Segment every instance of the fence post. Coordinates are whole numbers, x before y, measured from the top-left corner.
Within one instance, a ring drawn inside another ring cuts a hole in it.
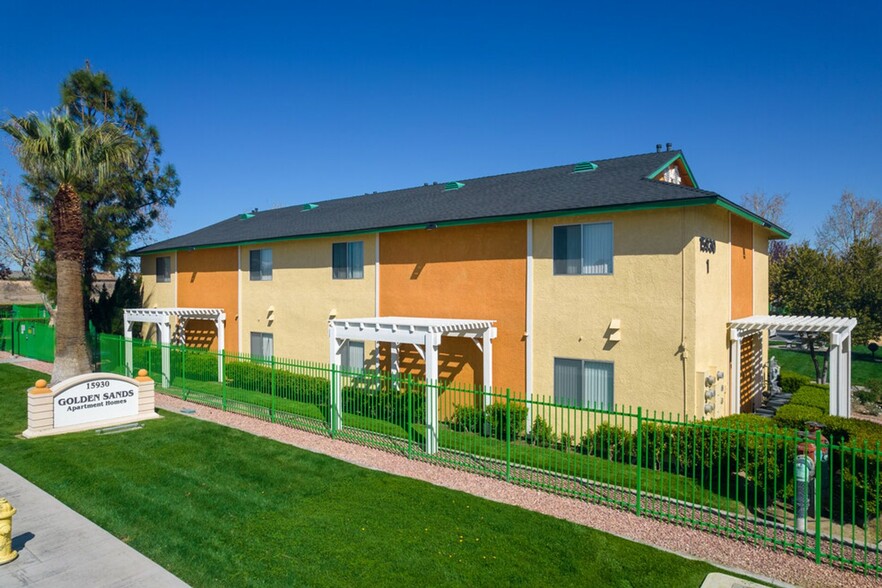
[[[636,483],[636,514],[640,517],[642,514],[641,496],[642,486],[642,464],[643,460],[642,435],[642,407],[638,406],[637,413],[637,460]]]
[[[506,481],[510,482],[511,478],[511,397],[510,388],[506,388]]]
[[[412,376],[408,373],[406,376],[406,390],[408,406],[407,409],[408,437],[407,455],[408,459],[412,459],[413,427],[413,389]],[[395,374],[393,377],[400,379],[399,375]]]
[[[337,374],[336,365],[332,363],[331,366],[331,374],[329,390],[330,392],[330,435],[332,439],[335,438],[336,424],[336,408],[335,404],[336,396],[336,388]]]
[[[274,356],[270,356],[271,372],[271,395],[270,418],[270,422],[275,422],[274,416],[275,414],[276,390],[276,368]]]
[[[821,528],[822,530],[821,517],[822,487],[823,482],[821,472],[822,452],[822,440],[821,431],[817,429],[815,437],[815,501],[814,509],[815,529],[815,559],[816,563],[821,563]]]
[[[222,408],[225,412],[227,409],[227,400],[226,393],[225,376],[222,375],[221,379],[222,389]],[[222,349],[220,353],[222,370],[222,374],[225,369],[225,350]]]

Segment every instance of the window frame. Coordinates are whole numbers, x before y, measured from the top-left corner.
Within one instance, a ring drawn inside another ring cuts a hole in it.
[[[260,361],[271,360],[274,355],[274,340],[273,333],[267,332],[250,331],[249,333],[250,349],[250,359]],[[257,334],[261,337],[261,354],[264,346],[264,341],[268,338],[271,343],[271,353],[269,356],[257,355],[254,348],[254,339]]]
[[[558,360],[569,361],[575,361],[580,363],[580,388],[578,402],[574,407],[579,408],[608,412],[615,410],[615,362],[603,360],[591,360],[579,358],[554,356],[553,360],[552,377],[554,381],[555,377],[556,365]],[[600,405],[588,406],[587,382],[585,376],[585,372],[586,364],[600,364],[610,366],[611,370],[610,378],[611,386],[609,402],[607,406]],[[558,402],[558,392],[553,380],[553,396],[554,404],[565,406],[569,405]]]
[[[364,279],[364,240],[357,241],[348,241],[332,243],[332,258],[331,263],[332,279],[337,280]],[[345,246],[344,260],[345,262],[345,275],[338,275],[338,268],[343,268],[343,264],[337,264],[335,253],[340,246]],[[353,264],[353,250],[356,246],[361,250],[359,255],[361,261],[360,268],[355,268]]]
[[[271,248],[249,249],[249,281],[272,281],[273,277],[273,257]],[[255,261],[254,257],[255,252],[258,254],[257,269],[256,272],[254,266]],[[268,264],[269,267],[268,274],[265,270],[265,264]],[[269,260],[264,259],[265,253]]]
[[[171,282],[171,256],[157,256],[155,263],[155,277],[157,283],[167,283]],[[160,260],[164,260],[165,270],[161,275],[160,273]]]
[[[597,222],[579,223],[571,223],[554,225],[552,229],[552,273],[556,276],[609,276],[614,275],[615,259],[615,230],[613,221],[595,221]],[[584,235],[585,227],[590,226],[599,226],[601,225],[609,225],[610,229],[610,256],[609,271],[601,273],[589,273],[584,271],[586,258],[584,248]],[[579,227],[579,254],[580,271],[576,273],[564,272],[559,272],[557,268],[558,257],[557,242],[555,235],[558,228],[577,227]]]

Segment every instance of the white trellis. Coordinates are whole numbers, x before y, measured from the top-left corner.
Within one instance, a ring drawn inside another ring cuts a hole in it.
[[[855,318],[799,316],[777,316],[758,315],[730,321],[729,325],[730,331],[730,354],[732,381],[730,394],[732,401],[732,414],[740,411],[739,397],[740,383],[741,343],[742,338],[766,330],[802,333],[823,333],[829,335],[830,415],[848,417],[851,413],[851,333],[857,323]]]
[[[175,335],[181,345],[185,344],[185,335],[184,326],[188,320],[192,319],[213,321],[217,330],[218,352],[218,381],[223,381],[223,371],[224,331],[225,311],[221,309],[189,308],[141,308],[139,309],[124,309],[125,361],[127,375],[132,375],[133,371],[132,342],[132,324],[138,322],[156,324],[159,332],[161,348],[161,363],[162,387],[168,387],[170,380],[170,358],[169,347],[171,343],[171,317],[175,317],[177,321]]]
[[[403,317],[373,317],[369,318],[335,319],[329,321],[330,363],[338,369],[341,365],[341,351],[348,340],[390,343],[391,370],[394,375],[398,373],[399,345],[412,344],[426,363],[426,381],[436,383],[439,376],[438,353],[442,337],[457,337],[471,339],[483,353],[484,388],[488,392],[492,391],[492,340],[498,335],[492,320],[448,319]],[[427,394],[426,405],[426,453],[436,453],[438,446],[438,398],[433,394]],[[335,426],[342,427],[342,392],[340,375],[334,384],[336,413]],[[485,404],[489,404],[492,398],[488,393],[485,397]]]

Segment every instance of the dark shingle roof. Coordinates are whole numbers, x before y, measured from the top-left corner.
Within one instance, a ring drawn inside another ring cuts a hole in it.
[[[137,254],[178,249],[351,232],[361,232],[407,226],[569,211],[602,207],[628,206],[699,199],[723,198],[713,192],[651,180],[646,177],[679,155],[679,150],[594,161],[598,167],[593,171],[572,174],[574,164],[465,180],[463,188],[445,191],[443,183],[319,202],[317,208],[305,212],[302,205],[256,212],[252,218],[243,221],[237,216],[184,235],[149,245],[131,252]]]

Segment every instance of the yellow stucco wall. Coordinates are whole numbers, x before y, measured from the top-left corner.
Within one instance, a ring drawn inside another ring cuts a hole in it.
[[[144,308],[164,308],[176,306],[177,257],[175,252],[159,255],[150,255],[141,257],[142,302]],[[170,282],[156,282],[156,257],[169,257],[171,263]],[[145,324],[141,326],[141,334],[143,338],[156,340],[156,326]]]
[[[328,326],[329,314],[335,308],[337,318],[373,317],[375,312],[375,234],[351,238],[321,238],[272,243],[264,246],[241,246],[239,253],[240,264],[239,281],[241,292],[241,351],[250,353],[250,332],[273,333],[274,355],[281,357],[325,363],[329,362]],[[363,240],[364,264],[364,279],[332,279],[332,243]],[[271,281],[251,281],[249,275],[249,251],[262,248],[272,248],[273,273]],[[366,361],[373,350],[372,344],[365,343]],[[274,309],[271,321],[269,314],[270,306]]]
[[[694,227],[696,242],[701,236],[713,239],[715,243],[715,253],[701,252],[697,242],[695,248],[695,300],[694,383],[694,390],[689,399],[691,414],[695,416],[720,417],[729,414],[729,368],[727,324],[731,314],[731,280],[730,213],[719,207],[702,207],[695,210]],[[717,372],[723,372],[723,378],[713,384],[715,396],[711,401],[705,398],[705,375],[712,375],[716,380]],[[705,413],[704,404],[712,401],[714,408],[711,413]]]
[[[661,210],[534,220],[534,273],[533,398],[553,398],[553,373],[554,357],[614,362],[614,402],[620,406],[641,406],[680,413],[684,411],[684,379],[691,382],[692,354],[689,347],[694,339],[693,299],[694,293],[694,269],[691,218],[695,209]],[[553,227],[558,224],[613,222],[614,266],[612,275],[553,275]],[[609,342],[608,328],[612,319],[621,320],[621,342]],[[687,344],[686,371],[679,350],[684,338]]]

